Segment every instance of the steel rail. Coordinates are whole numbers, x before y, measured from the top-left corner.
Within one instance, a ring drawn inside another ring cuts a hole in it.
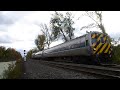
[[[84,72],[96,75],[98,75],[108,78],[119,79],[120,77],[120,69],[113,68],[109,67],[105,67],[92,65],[77,64],[65,63],[64,63],[49,61],[45,61],[43,62],[47,62],[47,64],[57,67],[71,70],[77,71]]]

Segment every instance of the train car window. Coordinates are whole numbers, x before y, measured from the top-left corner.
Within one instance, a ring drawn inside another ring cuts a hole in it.
[[[86,46],[90,45],[89,44],[88,40],[86,40]]]
[[[95,38],[92,39],[92,44],[98,41],[97,40],[96,38]]]
[[[101,43],[104,43],[104,40],[102,36],[100,39]]]
[[[85,42],[81,42],[80,45],[80,47],[85,47]]]

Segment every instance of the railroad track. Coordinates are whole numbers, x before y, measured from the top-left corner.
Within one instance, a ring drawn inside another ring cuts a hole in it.
[[[118,64],[111,66],[105,66],[105,67],[117,69],[120,69],[120,65],[116,65]]]
[[[97,75],[101,77],[103,77],[107,79],[107,78],[112,79],[119,79],[120,77],[120,66],[119,68],[114,66],[115,67],[106,67],[102,66],[88,65],[80,64],[66,63],[57,62],[49,61],[43,61],[41,62],[46,62],[46,64],[61,68],[72,70],[80,72],[83,72],[91,74]]]

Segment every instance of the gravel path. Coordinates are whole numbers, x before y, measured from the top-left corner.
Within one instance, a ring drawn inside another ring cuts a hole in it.
[[[24,61],[24,66],[25,72],[24,70],[25,74],[23,75],[23,79],[98,79],[94,76],[92,76],[87,74],[75,72],[69,70],[65,70],[61,68],[54,67],[47,65],[42,62],[38,60],[29,60],[25,62]]]

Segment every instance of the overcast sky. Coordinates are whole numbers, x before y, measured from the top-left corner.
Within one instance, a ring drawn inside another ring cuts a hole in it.
[[[54,12],[55,11],[0,11],[0,46],[4,46],[8,48],[9,47],[14,48],[19,51],[23,54],[23,51],[24,49],[28,51],[29,50],[35,47],[34,41],[37,36],[37,35],[41,33],[40,31],[40,27],[37,25],[35,24],[46,23],[48,26],[51,17]],[[112,37],[117,39],[120,35],[120,12],[118,11],[103,11],[103,23],[105,27],[107,33]],[[74,27],[76,28],[75,33],[75,35],[76,37],[81,35],[85,33],[86,31],[87,30],[81,31],[80,32],[80,28],[85,25],[89,25],[87,24],[92,23],[92,20],[90,18],[86,17],[81,17],[78,21],[78,17],[84,12],[82,11],[71,11],[73,14],[75,18],[74,19],[75,22]],[[52,46],[56,45],[60,43],[62,43],[62,41],[58,41],[60,42],[54,42],[50,45]],[[87,31],[95,31],[96,29],[94,28],[89,30]],[[61,11],[64,15],[66,11],[63,12]]]

